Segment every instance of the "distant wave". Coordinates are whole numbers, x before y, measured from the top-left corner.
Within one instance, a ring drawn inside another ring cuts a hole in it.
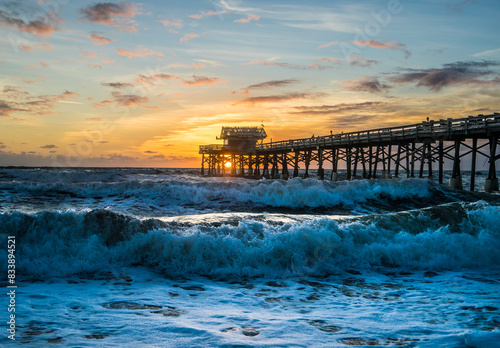
[[[218,276],[260,276],[327,275],[346,268],[397,267],[417,269],[500,268],[500,230],[498,226],[500,207],[481,202],[471,203],[454,203],[415,211],[366,216],[337,221],[323,218],[288,223],[274,223],[253,219],[232,219],[214,224],[198,222],[187,224],[149,219],[138,219],[108,210],[94,210],[86,212],[58,212],[48,211],[30,214],[17,211],[0,213],[0,229],[3,240],[8,234],[17,236],[17,270],[20,275],[30,278],[73,275],[82,272],[93,272],[138,264],[159,269],[170,275],[192,274]],[[6,267],[7,254],[4,248],[0,253],[1,267]]]
[[[402,200],[408,203],[430,200],[434,203],[449,202],[456,193],[444,192],[445,188],[430,181],[417,179],[379,180],[363,180],[335,182],[296,178],[288,181],[278,180],[255,180],[236,179],[230,182],[219,178],[195,182],[195,179],[163,176],[148,176],[143,180],[138,180],[135,174],[131,180],[119,173],[106,173],[107,181],[99,175],[100,181],[85,181],[71,182],[71,180],[54,181],[46,180],[25,182],[18,180],[0,181],[0,190],[27,196],[35,195],[39,197],[59,195],[63,198],[67,196],[82,199],[99,197],[109,201],[110,207],[117,198],[131,198],[142,202],[147,208],[149,204],[169,205],[167,206],[192,205],[201,208],[229,209],[242,206],[253,207],[268,207],[298,209],[325,208],[340,206],[347,208],[355,208],[364,203],[373,202],[384,204]]]

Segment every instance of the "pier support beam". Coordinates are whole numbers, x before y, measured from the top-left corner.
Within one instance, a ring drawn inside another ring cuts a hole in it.
[[[484,189],[485,192],[499,191],[498,177],[497,179],[496,175],[496,150],[498,137],[490,137],[490,146],[489,167],[488,178],[485,180]]]
[[[453,165],[453,169],[452,176],[449,180],[449,186],[452,188],[462,190],[463,188],[461,175],[460,170],[460,147],[461,143],[458,139],[455,143],[454,148],[455,152]]]

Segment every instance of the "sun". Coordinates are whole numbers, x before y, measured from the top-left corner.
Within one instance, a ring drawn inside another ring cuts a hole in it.
[[[226,167],[224,168],[231,168],[232,164],[231,166],[231,162],[226,162],[224,166]]]

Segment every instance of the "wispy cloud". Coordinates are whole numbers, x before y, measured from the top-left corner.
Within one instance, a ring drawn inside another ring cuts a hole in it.
[[[271,103],[277,103],[294,100],[303,99],[314,99],[327,96],[327,94],[318,92],[316,93],[290,93],[278,95],[261,96],[253,97],[246,98],[235,103],[238,104],[250,104]]]
[[[490,58],[500,58],[500,48],[496,48],[498,49],[487,50],[473,54],[474,57],[483,58],[485,57]]]
[[[388,91],[391,87],[388,85],[381,82],[375,77],[363,76],[359,76],[362,80],[348,81],[342,81],[340,84],[342,87],[348,90],[359,92],[378,93],[382,93]]]
[[[234,22],[243,23],[248,23],[253,20],[257,21],[261,18],[259,16],[253,15],[249,15],[245,18],[243,18],[236,20],[232,21]]]
[[[368,46],[373,48],[382,49],[387,49],[396,50],[400,51],[404,53],[406,58],[408,58],[411,54],[409,50],[407,48],[405,44],[398,42],[392,42],[377,40],[360,40],[356,41],[353,41],[353,43],[359,46],[364,46],[362,47]]]
[[[224,11],[218,12],[211,10],[206,12],[202,11],[196,14],[188,15],[189,18],[197,19],[201,19],[205,17],[217,15],[226,13],[229,11]]]
[[[352,66],[359,66],[363,68],[370,68],[375,64],[379,64],[379,62],[375,60],[372,60],[366,59],[358,55],[351,55],[346,59],[334,58],[322,57],[317,59],[317,60],[328,63],[337,64],[341,64],[346,63]]]
[[[51,44],[47,43],[34,43],[36,44],[28,45],[21,44],[18,46],[20,50],[24,51],[43,50],[52,50],[53,48],[53,46]]]
[[[59,147],[53,144],[50,144],[46,145],[40,146],[40,148],[45,149],[52,149],[57,148]]]
[[[266,61],[262,61],[258,59],[254,59],[253,61],[245,63],[240,64],[243,65],[253,65],[272,66],[276,66],[297,70],[321,70],[334,68],[331,66],[322,65],[318,64],[300,65],[298,65],[284,62]]]
[[[163,54],[139,45],[137,46],[136,47],[136,51],[131,51],[124,49],[117,48],[119,54],[130,59],[132,58],[148,56],[155,56],[153,55],[159,56],[163,56]]]
[[[182,37],[181,37],[179,41],[182,42],[184,42],[192,40],[193,38],[197,38],[201,36],[200,35],[195,33],[189,33],[187,34],[186,34]]]
[[[259,90],[264,89],[277,88],[289,86],[298,82],[298,80],[294,79],[287,79],[283,80],[273,80],[260,83],[247,86],[247,87],[241,89],[245,95],[249,94],[250,89],[251,90]],[[233,96],[236,92],[236,91],[232,93]]]
[[[327,43],[326,43],[319,46],[317,47],[320,48],[324,48],[328,47],[332,45],[336,45],[340,43],[340,41],[332,41]]]
[[[190,65],[178,64],[173,64],[169,67],[172,69],[202,69],[206,68],[206,65],[202,63],[195,63]]]
[[[500,66],[500,62],[488,61],[484,61],[478,62],[471,61],[467,62],[459,62],[444,64],[442,68],[430,69],[404,69],[406,72],[398,74],[388,79],[391,82],[399,84],[416,83],[417,88],[423,86],[434,92],[439,92],[443,87],[458,85],[479,85],[500,84],[500,74],[490,69],[493,67]],[[489,77],[491,79],[483,79]]]
[[[183,21],[179,19],[177,20],[158,20],[158,22],[160,22],[166,27],[174,27],[179,28],[183,27]]]
[[[130,83],[114,82],[110,82],[108,83],[100,83],[104,86],[118,89],[122,89],[127,87],[131,87],[134,85]]]
[[[22,112],[40,115],[52,114],[55,103],[69,99],[75,99],[80,95],[74,92],[68,91],[55,95],[33,95],[27,91],[15,86],[5,86],[0,93],[0,116],[8,116],[14,113]]]
[[[223,81],[219,78],[194,75],[192,80],[183,80],[183,84],[191,86],[200,85],[212,85],[216,84],[221,81]]]
[[[89,37],[92,41],[93,45],[100,46],[113,42],[113,40],[104,36],[99,33],[93,32]]]
[[[147,97],[141,96],[133,94],[123,94],[119,92],[112,92],[113,100],[105,100],[98,103],[94,104],[95,107],[106,107],[110,105],[115,104],[119,107],[127,107],[136,106],[143,103],[149,102],[151,100]]]
[[[136,83],[137,85],[141,85],[158,86],[162,84],[163,80],[173,80],[178,81],[185,85],[191,86],[204,85],[213,85],[223,81],[222,79],[215,77],[210,77],[197,75],[193,75],[191,79],[186,79],[175,75],[160,73],[156,73],[151,75],[145,75],[141,74],[137,76]]]
[[[296,114],[319,115],[330,115],[343,114],[347,112],[358,112],[364,110],[373,111],[374,109],[378,109],[382,106],[387,106],[387,103],[379,102],[365,102],[361,103],[343,103],[331,105],[307,106],[300,106],[292,108],[297,111],[290,112]]]

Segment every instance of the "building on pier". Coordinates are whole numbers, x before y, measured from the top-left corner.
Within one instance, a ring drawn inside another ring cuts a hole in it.
[[[225,175],[229,171],[231,175],[244,174],[245,167],[249,165],[248,156],[256,152],[257,145],[263,142],[267,135],[263,127],[222,127],[220,136],[216,137],[217,140],[223,140],[223,144],[202,145],[199,152],[202,156],[202,162],[201,175],[205,174],[205,166],[207,166],[207,175]]]
[[[199,150],[202,155],[202,174],[225,175],[230,168],[230,174],[254,177],[279,178],[285,179],[299,176],[299,169],[305,169],[304,177],[308,177],[311,164],[317,164],[317,177],[324,180],[326,164],[331,163],[330,180],[338,180],[339,161],[344,163],[347,180],[358,178],[388,178],[401,176],[434,178],[436,170],[439,183],[443,183],[444,160],[452,162],[452,175],[449,183],[452,188],[462,188],[461,169],[464,156],[470,156],[471,192],[475,187],[477,157],[482,156],[488,163],[488,174],[484,183],[485,191],[489,192],[498,190],[498,179],[496,173],[496,162],[500,157],[497,151],[500,135],[500,113],[454,119],[429,120],[416,124],[345,133],[266,143],[262,142],[266,135],[263,127],[223,127],[219,139],[225,140],[223,145],[202,145]]]

